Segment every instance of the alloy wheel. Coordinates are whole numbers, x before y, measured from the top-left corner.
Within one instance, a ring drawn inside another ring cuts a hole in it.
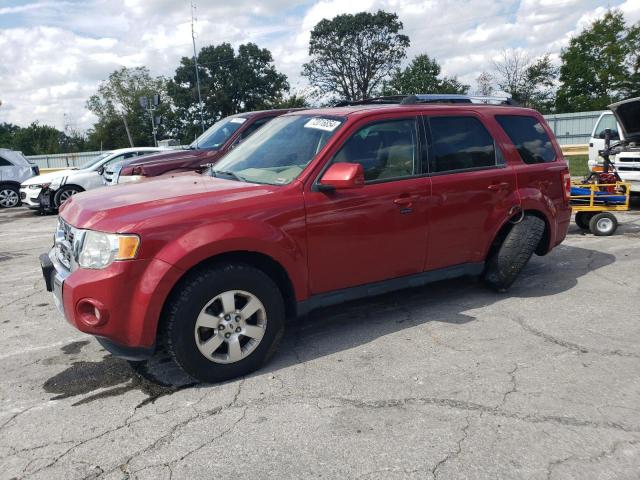
[[[248,292],[240,290],[230,290],[222,293],[210,300],[201,311],[196,321],[194,330],[196,344],[200,352],[210,361],[224,364],[235,363],[249,356],[257,347],[265,334],[267,322],[267,317],[265,308],[261,301],[254,295]]]
[[[18,194],[15,190],[11,189],[2,189],[0,192],[0,206],[4,208],[11,208],[17,206],[19,202],[19,198]]]

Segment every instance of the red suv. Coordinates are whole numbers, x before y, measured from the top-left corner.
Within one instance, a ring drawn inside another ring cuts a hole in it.
[[[54,248],[41,258],[45,280],[65,318],[81,331],[94,335],[103,346],[117,356],[139,361],[163,350],[191,376],[211,383],[238,376],[259,368],[276,349],[287,319],[315,308],[453,277],[478,274],[500,291],[509,287],[534,252],[542,256],[564,240],[570,219],[568,167],[550,129],[537,111],[505,105],[433,103],[432,96],[411,96],[398,105],[361,105],[294,112],[274,119],[202,174],[185,173],[99,192],[88,192],[72,197],[61,210]]]
[[[127,162],[114,165],[103,173],[107,184],[129,183],[171,172],[176,172],[196,170],[202,165],[214,163],[230,150],[258,129],[274,118],[296,109],[275,109],[260,111],[248,112],[229,116],[217,122],[193,142],[187,150],[177,150],[139,158],[135,158]]]

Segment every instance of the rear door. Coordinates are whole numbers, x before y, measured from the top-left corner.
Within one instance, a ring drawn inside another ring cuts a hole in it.
[[[401,117],[360,124],[338,149],[330,162],[360,163],[365,171],[365,185],[360,188],[324,192],[311,190],[305,193],[305,203],[307,214],[308,259],[311,294],[316,294],[422,272],[424,266],[427,240],[427,214],[431,180],[422,173],[421,157],[423,152],[418,118],[414,115],[405,115]]]
[[[516,196],[516,176],[511,167],[507,165],[503,153],[480,117],[472,113],[463,115],[435,116],[424,117],[429,137],[429,164],[432,181],[432,195],[430,207],[430,214],[427,271],[466,263],[484,261],[487,249],[497,228],[508,218],[518,203]]]

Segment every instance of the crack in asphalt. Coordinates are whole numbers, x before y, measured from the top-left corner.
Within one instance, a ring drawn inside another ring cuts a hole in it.
[[[457,457],[461,454],[462,450],[462,443],[466,440],[468,436],[468,432],[470,425],[470,418],[466,416],[466,423],[462,430],[462,434],[461,438],[457,442],[457,446],[456,451],[447,453],[445,457],[436,463],[431,471],[434,480],[437,480],[440,468],[448,462],[453,459]]]
[[[568,456],[562,459],[555,460],[549,463],[547,467],[547,472],[546,476],[547,480],[551,480],[554,470],[561,465],[572,461],[576,461],[582,463],[594,463],[602,459],[612,455],[623,445],[636,445],[640,444],[640,440],[620,440],[615,442],[607,449],[602,451],[595,455],[584,457],[574,454]]]

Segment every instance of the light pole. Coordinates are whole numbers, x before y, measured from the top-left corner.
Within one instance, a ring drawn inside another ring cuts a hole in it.
[[[151,123],[153,137],[154,139],[154,146],[158,147],[157,137],[157,133],[158,127],[162,121],[162,117],[158,115],[156,117],[155,112],[160,103],[160,94],[154,94],[151,99],[151,101],[145,96],[140,97],[139,100],[141,107],[146,110],[149,115]]]

